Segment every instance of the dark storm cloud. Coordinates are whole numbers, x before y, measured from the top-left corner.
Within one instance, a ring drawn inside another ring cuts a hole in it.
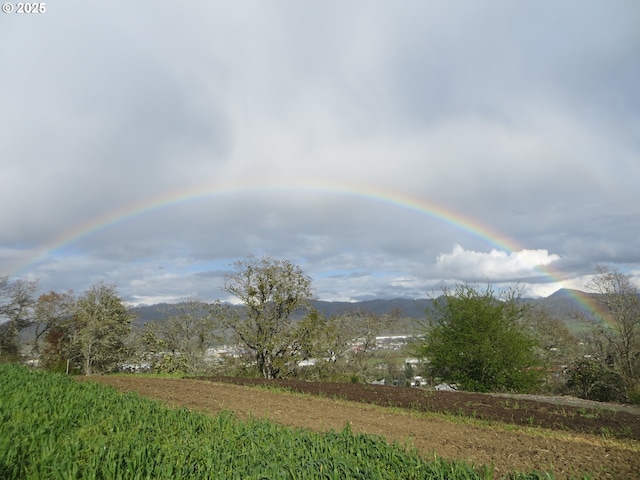
[[[640,272],[638,178],[640,174],[640,94],[636,86],[640,68],[640,7],[628,2],[548,2],[523,4],[501,1],[470,5],[436,2],[234,3],[196,1],[181,5],[152,2],[93,4],[73,0],[30,19],[4,14],[0,20],[0,127],[4,146],[0,163],[0,273],[38,277],[45,288],[82,290],[98,279],[117,282],[124,295],[138,303],[198,294],[209,298],[219,294],[220,272],[247,253],[268,254],[298,262],[313,278],[318,296],[337,300],[419,295],[448,282],[493,278],[499,282],[523,281],[531,294],[547,294],[564,285],[580,288],[596,263],[611,263],[631,272]],[[238,185],[238,192],[153,209],[128,219],[87,230],[85,226],[129,212],[145,202]],[[379,200],[306,187],[314,183],[407,196],[427,206],[423,213]],[[263,182],[298,186],[297,192],[256,191]],[[540,274],[540,268],[553,270],[555,276]]]

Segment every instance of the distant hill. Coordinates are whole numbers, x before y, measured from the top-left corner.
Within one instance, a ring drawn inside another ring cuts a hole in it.
[[[373,300],[358,302],[334,302],[311,300],[311,306],[327,317],[358,311],[369,312],[378,315],[383,315],[398,312],[399,318],[403,319],[402,326],[411,329],[415,328],[415,319],[422,320],[426,318],[426,310],[431,304],[431,299],[392,299],[390,300]],[[162,303],[153,305],[134,307],[128,310],[135,315],[134,325],[142,326],[144,323],[161,321],[180,313],[179,304],[172,304]]]
[[[575,315],[576,312],[587,315],[591,313],[587,306],[594,301],[597,302],[597,295],[571,289],[561,289],[547,297],[534,300],[538,305],[543,306],[549,311],[559,316]]]
[[[141,325],[148,322],[153,322],[165,319],[178,314],[179,312],[177,304],[160,303],[158,304],[141,306],[130,308],[129,310],[135,317],[134,324],[139,324]]]
[[[312,306],[325,315],[328,316],[354,311],[361,311],[370,312],[379,315],[390,314],[394,312],[398,312],[400,317],[405,317],[419,319],[424,319],[426,315],[426,310],[432,306],[432,299],[409,299],[398,298],[394,299],[380,299],[357,302],[338,302],[312,301]]]
[[[598,299],[598,295],[571,289],[560,289],[548,297],[526,300],[530,303],[546,311],[553,317],[562,320],[570,331],[575,334],[586,331],[589,327],[589,321],[594,320],[593,310],[601,308]]]
[[[432,300],[427,298],[421,299],[413,299],[397,298],[395,299],[380,299],[357,302],[330,302],[316,300],[312,301],[312,306],[326,316],[331,316],[354,311],[364,311],[379,315],[389,314],[397,311],[402,321],[402,328],[414,328],[418,321],[427,320],[426,311],[432,307]],[[533,299],[522,299],[527,303],[544,309],[553,317],[563,320],[572,331],[578,331],[584,328],[582,324],[582,318],[592,316],[588,305],[597,305],[597,295],[584,292],[578,290],[560,289],[548,297]],[[180,312],[176,305],[163,303],[154,305],[135,307],[129,310],[137,316],[135,324],[141,325],[147,322],[160,321]]]

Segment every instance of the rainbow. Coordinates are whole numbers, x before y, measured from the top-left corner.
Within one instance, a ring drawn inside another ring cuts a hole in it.
[[[472,235],[493,246],[510,253],[521,251],[523,247],[499,232],[457,211],[415,196],[384,188],[367,185],[341,184],[335,180],[327,181],[312,179],[293,181],[248,181],[207,184],[148,198],[135,204],[125,206],[96,217],[90,221],[65,232],[43,248],[39,249],[31,258],[14,269],[12,276],[19,274],[30,266],[37,264],[61,249],[83,238],[154,211],[199,200],[249,193],[319,193],[360,198],[383,203],[431,217],[451,225]],[[600,313],[600,308],[593,298],[568,290],[575,302],[587,311]],[[563,276],[548,266],[537,266],[538,270],[552,282],[560,282]]]

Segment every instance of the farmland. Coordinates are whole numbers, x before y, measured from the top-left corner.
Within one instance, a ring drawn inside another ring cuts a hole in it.
[[[321,434],[307,429],[291,429],[267,420],[238,420],[229,410],[213,415],[196,413],[184,408],[170,409],[157,402],[130,394],[122,394],[111,388],[94,383],[77,383],[71,378],[5,364],[0,367],[0,417],[0,479],[163,479],[184,478],[263,479],[341,478],[382,479],[405,478],[482,478],[485,470],[475,471],[465,464],[449,463],[435,459],[429,462],[375,437],[352,433],[349,428]]]
[[[422,392],[434,410],[459,412],[452,416],[417,409],[414,398],[403,406],[399,400],[404,395],[407,399],[421,392],[414,389],[350,384],[329,384],[289,381],[268,381],[268,388],[226,383],[231,380],[217,377],[216,381],[126,376],[101,376],[89,380],[110,384],[123,391],[132,391],[161,400],[169,405],[215,414],[230,409],[240,418],[266,418],[294,428],[304,427],[323,432],[343,429],[347,423],[354,433],[373,434],[417,449],[423,458],[432,459],[436,455],[448,459],[495,467],[494,479],[515,471],[553,471],[556,478],[581,478],[588,472],[593,479],[637,479],[640,471],[640,443],[626,427],[640,423],[638,412],[623,414],[561,404],[552,410],[550,404],[490,396],[448,392],[441,396]],[[515,423],[505,423],[512,417],[516,419],[524,412],[529,417],[542,419],[546,411],[549,418],[556,417],[556,423],[546,428],[534,428]],[[381,403],[394,404],[389,407],[345,400],[358,398],[362,400],[377,398]],[[234,379],[238,382],[260,384],[265,380]],[[592,433],[578,433],[586,425],[585,420],[590,422]],[[315,395],[299,394],[303,386]],[[615,418],[624,420],[615,428]]]
[[[554,470],[558,479],[592,473],[594,478],[633,478],[638,471],[638,440],[616,439],[600,434],[555,433],[549,429],[522,429],[437,416],[397,407],[385,407],[269,389],[198,380],[132,376],[91,377],[89,382],[76,382],[71,378],[4,364],[0,368],[0,414],[2,418],[0,441],[0,478],[421,478],[499,478],[515,471]],[[495,469],[478,467],[473,469],[461,461],[494,465]],[[548,478],[521,474],[509,478]],[[131,391],[162,401],[143,399]],[[96,382],[111,384],[122,392]],[[399,444],[387,444],[380,436]]]

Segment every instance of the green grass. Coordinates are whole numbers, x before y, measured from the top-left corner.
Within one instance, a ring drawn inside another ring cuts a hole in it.
[[[123,394],[110,387],[91,383],[78,383],[69,377],[32,370],[12,364],[2,364],[0,368],[0,479],[17,479],[264,479],[493,479],[493,469],[448,462],[436,457],[428,461],[374,436],[353,434],[347,426],[342,432],[317,433],[307,430],[287,428],[265,420],[240,421],[230,413],[224,412],[214,417],[181,409],[172,409],[134,394]],[[514,474],[508,478],[554,478],[548,474]]]

